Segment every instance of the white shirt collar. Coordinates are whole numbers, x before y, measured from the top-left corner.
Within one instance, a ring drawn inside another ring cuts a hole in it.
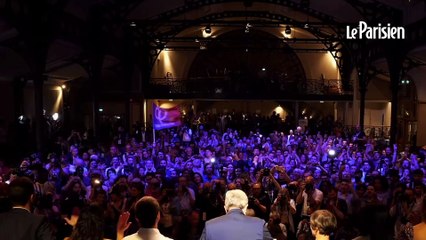
[[[160,234],[159,230],[156,228],[140,228],[138,232],[143,233],[141,232],[147,233],[151,233]]]
[[[30,213],[31,213],[27,208],[19,206],[15,206],[15,207],[12,208],[15,209],[21,209],[26,211]]]

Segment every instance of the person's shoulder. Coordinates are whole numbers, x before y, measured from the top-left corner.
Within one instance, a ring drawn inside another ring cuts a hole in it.
[[[416,232],[418,230],[422,230],[426,231],[426,223],[424,222],[422,222],[418,224],[413,226],[413,228]]]
[[[222,221],[227,219],[228,218],[230,217],[226,214],[209,220],[207,222],[206,220],[206,225],[213,224],[218,222],[222,222]]]
[[[123,238],[123,240],[135,240],[142,239],[138,236],[138,232],[135,233],[130,235],[129,235]]]
[[[192,194],[195,194],[195,192],[191,187],[187,187],[189,192]]]
[[[13,208],[6,212],[2,214],[4,214],[3,216],[5,216],[15,218],[36,219],[41,219],[41,216],[36,215],[31,213],[27,210],[19,208]],[[1,216],[3,215],[0,215]]]
[[[265,222],[264,220],[257,217],[252,217],[241,214],[241,216],[237,218],[241,220],[239,222],[243,224],[245,223],[250,224],[265,224]],[[218,217],[215,218],[207,221],[206,224],[207,225],[226,222],[226,220],[228,220],[234,217],[229,214],[225,214],[225,215]]]
[[[244,216],[244,220],[245,222],[258,224],[265,225],[266,223],[263,219],[256,217]]]
[[[323,195],[323,193],[320,189],[316,188],[315,189],[315,190],[314,194]]]

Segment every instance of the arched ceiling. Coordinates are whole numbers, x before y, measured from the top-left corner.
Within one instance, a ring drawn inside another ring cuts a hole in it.
[[[295,39],[299,38],[301,45],[305,40],[309,46],[315,41],[319,45],[317,49],[330,47],[327,43],[335,42],[337,37],[342,36],[345,25],[372,18],[387,19],[388,15],[402,15],[402,25],[407,26],[424,20],[426,16],[425,0],[275,0],[247,0],[243,1],[223,0],[67,0],[51,39],[46,64],[46,74],[53,79],[71,80],[78,78],[87,78],[87,72],[84,68],[90,48],[96,46],[96,42],[88,45],[93,28],[99,27],[102,34],[100,38],[104,44],[106,59],[101,67],[111,70],[118,69],[126,55],[122,54],[125,36],[130,24],[136,24],[133,31],[142,31],[141,38],[151,37],[153,42],[159,37],[168,45],[178,45],[187,38],[194,44],[194,38],[198,38],[202,28],[209,22],[219,35],[245,26],[245,22],[249,22],[252,26],[274,34],[277,38],[287,24],[297,28]],[[20,24],[23,17],[31,14],[33,6],[26,1],[10,0],[0,0],[0,48],[0,59],[10,59],[0,69],[0,79],[11,79],[19,75],[25,75],[30,69],[26,66],[25,57],[19,57],[25,50],[24,46],[29,40],[23,37],[25,29]],[[407,54],[420,61],[425,61],[426,51],[417,51]],[[57,4],[65,1],[54,1],[42,0],[48,4]],[[310,28],[303,28],[307,22]],[[137,42],[143,39],[132,39]],[[94,26],[93,21],[98,21]]]

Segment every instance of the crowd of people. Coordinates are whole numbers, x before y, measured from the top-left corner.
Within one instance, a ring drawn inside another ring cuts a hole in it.
[[[239,189],[248,196],[246,215],[263,219],[271,236],[277,239],[312,239],[326,233],[333,239],[413,239],[413,227],[426,220],[424,203],[426,166],[424,153],[421,149],[384,145],[364,135],[361,129],[351,133],[343,133],[330,126],[330,131],[316,132],[296,126],[291,130],[273,130],[265,132],[253,127],[252,131],[241,131],[237,125],[222,131],[214,126],[184,125],[181,127],[158,131],[155,142],[125,132],[121,127],[114,138],[106,147],[85,134],[74,130],[68,138],[63,138],[52,144],[52,153],[46,156],[35,154],[23,159],[17,168],[2,167],[0,189],[0,212],[7,212],[12,206],[8,194],[9,183],[22,176],[29,177],[34,183],[33,213],[45,216],[56,239],[77,239],[75,216],[84,217],[84,212],[93,212],[88,217],[98,216],[93,222],[95,228],[103,227],[102,237],[110,239],[121,238],[117,229],[127,229],[122,235],[133,235],[139,228],[137,219],[143,218],[135,211],[139,198],[150,196],[158,201],[161,217],[157,220],[160,234],[173,239],[197,239],[204,236],[203,231],[207,221],[226,214],[226,191]],[[335,216],[337,229],[320,229],[319,222],[312,222],[313,213],[323,209]],[[122,214],[129,212],[130,226],[117,228]],[[103,222],[101,226],[95,226],[97,221]]]

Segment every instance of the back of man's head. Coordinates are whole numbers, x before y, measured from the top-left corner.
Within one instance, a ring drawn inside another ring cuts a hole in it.
[[[34,187],[33,183],[29,178],[25,177],[18,177],[10,183],[9,188],[10,192],[9,193],[10,202],[11,201],[13,206],[23,206],[27,204],[30,201],[31,197],[34,193]]]
[[[232,209],[241,209],[245,214],[248,204],[248,198],[246,194],[242,190],[236,189],[234,190],[230,190],[226,192],[225,201],[225,209],[227,212]]]
[[[135,214],[137,219],[139,223],[142,228],[154,228],[157,222],[157,217],[159,216],[160,208],[158,201],[154,198],[149,196],[145,196],[140,199],[136,204],[135,209]]]

